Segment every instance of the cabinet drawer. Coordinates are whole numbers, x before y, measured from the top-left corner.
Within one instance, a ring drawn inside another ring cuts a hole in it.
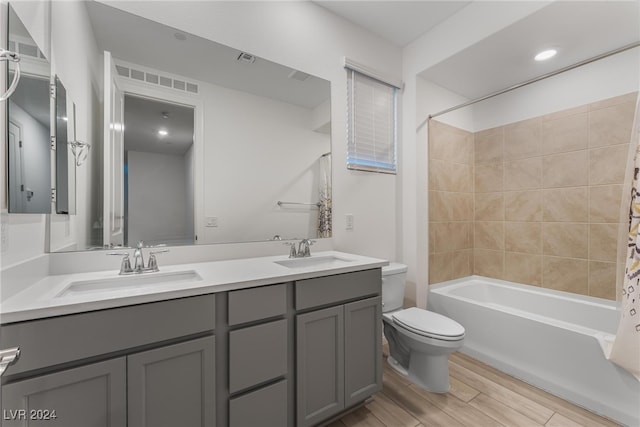
[[[248,427],[287,426],[287,379],[247,394],[230,400],[230,427]]]
[[[230,292],[229,295],[229,313],[228,317],[229,325],[234,325],[269,318],[286,314],[286,284],[280,284],[278,285],[266,286]]]
[[[381,279],[381,268],[322,277],[302,280],[296,282],[295,305],[298,310],[336,303],[344,301],[377,295],[381,293],[382,280]]]
[[[287,326],[286,319],[276,321],[237,330],[230,332],[229,341],[229,381],[230,393],[234,393],[247,388],[279,377],[287,373]]]
[[[0,338],[0,348],[21,347],[20,360],[6,371],[8,375],[96,356],[212,330],[215,326],[215,295],[206,295],[77,314],[24,322],[3,326]]]

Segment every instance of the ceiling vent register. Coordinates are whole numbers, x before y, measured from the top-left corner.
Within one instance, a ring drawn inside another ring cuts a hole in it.
[[[37,46],[27,43],[19,41],[9,41],[8,46],[8,50],[17,53],[22,56],[26,56],[42,61],[48,61],[44,55]]]
[[[198,93],[198,85],[194,83],[168,77],[153,73],[143,71],[133,68],[120,65],[116,65],[117,72],[121,77],[130,78],[130,79],[162,87],[169,88],[183,92],[188,92],[196,94]]]

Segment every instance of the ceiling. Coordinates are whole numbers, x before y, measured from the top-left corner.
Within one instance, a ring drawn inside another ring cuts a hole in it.
[[[168,155],[184,155],[193,144],[194,126],[194,112],[192,108],[129,95],[125,95],[125,107],[126,111],[124,125],[124,136],[125,150],[132,151],[150,152]],[[159,130],[166,130],[169,134],[163,135],[159,134]]]
[[[331,11],[336,14],[398,46],[402,47],[413,41],[466,6],[471,2],[454,0],[442,1],[366,1],[313,0],[314,3]]]
[[[523,19],[459,52],[418,75],[469,99],[483,96],[640,40],[640,13],[638,0],[624,1],[555,1]],[[352,1],[331,0],[313,2],[402,48],[445,21],[470,3],[465,1],[366,1]],[[535,54],[547,46],[558,49],[558,56],[540,64],[532,59]]]
[[[640,40],[640,14],[638,1],[562,1],[552,3],[518,22],[482,40],[419,74],[420,76],[469,99],[477,98],[594,57]],[[559,53],[549,61],[537,62],[532,57],[545,48],[555,48]]]
[[[299,80],[301,74],[290,68],[261,58],[256,58],[252,64],[236,60],[241,51],[155,22],[94,1],[87,1],[87,9],[99,50],[109,50],[115,58],[169,73],[289,103],[306,108],[314,108],[330,98],[330,82],[314,76]]]
[[[524,18],[421,72],[419,76],[470,99],[477,98],[640,40],[640,1],[595,0],[577,1],[555,1]],[[239,51],[190,35],[185,42],[177,40],[173,29],[91,1],[89,10],[100,48],[110,50],[121,59],[204,81],[221,84],[217,76],[226,76],[224,85],[273,97],[289,92],[282,87],[283,82],[299,84],[281,76],[292,70],[259,58],[250,66],[235,61]],[[399,47],[403,47],[443,23],[472,2],[466,1],[343,0],[312,0],[315,4],[332,12]],[[309,106],[318,105],[322,96],[327,93],[329,83],[320,79],[309,79],[308,92],[298,91],[289,102]],[[552,46],[560,52],[551,60],[540,63],[533,61],[533,57],[539,50]],[[207,72],[215,66],[221,73]],[[277,89],[271,94],[267,94],[270,88]]]

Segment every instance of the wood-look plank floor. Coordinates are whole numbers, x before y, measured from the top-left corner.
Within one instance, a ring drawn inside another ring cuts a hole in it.
[[[615,423],[503,373],[462,353],[453,353],[449,358],[451,390],[445,394],[430,393],[412,384],[390,367],[385,359],[383,377],[383,390],[375,395],[373,401],[333,422],[327,427],[429,427],[433,426],[456,427],[494,427],[588,427],[619,426]]]

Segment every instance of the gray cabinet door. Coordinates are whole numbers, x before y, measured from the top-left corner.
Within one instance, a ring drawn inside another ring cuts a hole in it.
[[[381,301],[381,297],[376,297],[344,305],[345,321],[345,407],[351,406],[364,400],[382,388],[382,384]]]
[[[139,353],[128,356],[127,370],[128,388],[128,427],[211,427],[215,425],[215,387],[214,336],[202,338]]]
[[[3,414],[2,427],[29,426],[68,427],[126,427],[126,359],[123,357],[41,376],[9,384],[2,387],[2,404]]]
[[[343,306],[337,306],[296,316],[296,346],[297,376],[296,380],[297,388],[297,427],[308,426],[326,419],[344,409],[344,313]]]

